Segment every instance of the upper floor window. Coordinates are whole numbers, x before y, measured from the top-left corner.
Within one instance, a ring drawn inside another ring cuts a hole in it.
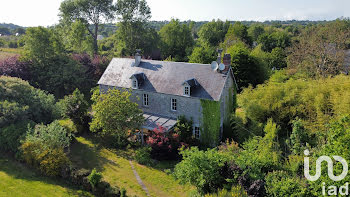
[[[184,86],[184,95],[186,96],[190,96],[190,87],[188,86]]]
[[[194,136],[196,139],[200,139],[200,128],[198,127],[194,127]]]
[[[148,94],[143,94],[143,105],[145,106],[149,106],[149,98]]]
[[[172,98],[171,101],[171,110],[173,111],[177,111],[177,99]]]
[[[137,80],[135,79],[133,80],[132,81],[133,84],[132,85],[133,88],[137,89],[138,88],[137,85]]]

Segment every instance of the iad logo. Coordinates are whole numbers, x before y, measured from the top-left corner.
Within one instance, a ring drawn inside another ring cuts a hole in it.
[[[346,160],[339,156],[333,156],[334,160],[339,161],[343,166],[343,170],[341,174],[337,176],[334,175],[333,170],[333,162],[331,158],[327,156],[320,156],[316,161],[316,174],[313,176],[310,175],[309,168],[309,157],[304,157],[304,174],[307,179],[311,181],[315,181],[319,179],[321,175],[321,165],[323,161],[326,161],[328,165],[328,177],[334,181],[338,181],[343,180],[346,176],[348,172],[348,165],[346,161]],[[309,151],[307,150],[304,151],[305,156],[309,156]]]

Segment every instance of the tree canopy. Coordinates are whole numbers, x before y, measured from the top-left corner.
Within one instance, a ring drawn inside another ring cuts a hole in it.
[[[60,16],[63,21],[72,22],[79,20],[84,23],[88,31],[94,42],[94,51],[96,55],[98,49],[97,40],[99,25],[104,21],[108,21],[115,18],[116,6],[113,2],[113,0],[64,0],[61,4],[59,9],[60,11]],[[94,29],[92,31],[89,27],[89,25],[93,25]]]

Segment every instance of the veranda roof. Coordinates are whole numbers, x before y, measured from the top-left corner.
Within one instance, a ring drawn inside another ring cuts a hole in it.
[[[143,115],[145,119],[145,122],[143,126],[141,127],[150,130],[152,130],[159,127],[160,126],[166,129],[167,130],[169,130],[173,128],[177,121],[178,120],[167,117],[162,116],[154,114],[146,113],[143,114]]]

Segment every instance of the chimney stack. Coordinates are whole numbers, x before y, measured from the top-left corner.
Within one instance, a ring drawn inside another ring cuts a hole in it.
[[[133,64],[135,67],[139,66],[139,65],[141,62],[141,49],[136,49],[135,59],[135,63]]]
[[[227,72],[229,69],[231,65],[231,55],[227,53],[225,54],[224,55],[223,59],[223,63],[225,66],[225,70],[222,72]]]
[[[218,54],[217,59],[217,63],[220,64],[221,62],[221,56],[223,49],[217,49]]]

